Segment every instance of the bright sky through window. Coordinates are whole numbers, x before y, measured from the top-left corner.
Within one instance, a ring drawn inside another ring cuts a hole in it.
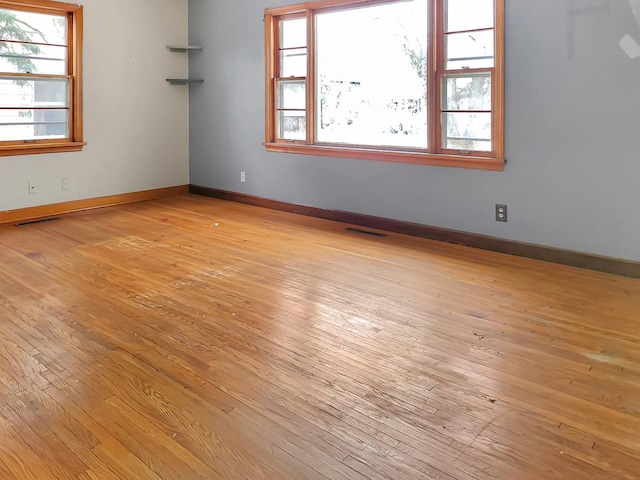
[[[321,143],[339,143],[380,146],[427,147],[427,125],[426,104],[427,100],[426,67],[427,38],[424,34],[428,7],[427,0],[410,1],[318,14],[316,28],[317,46],[318,120],[317,140]]]
[[[39,0],[3,0],[0,10],[0,155],[10,155],[82,150],[83,143],[82,138],[82,77],[81,73],[82,47],[82,6],[58,2],[43,2]]]
[[[311,2],[266,10],[267,67],[266,148],[271,151],[457,166],[500,170],[504,164],[504,0],[319,0]]]

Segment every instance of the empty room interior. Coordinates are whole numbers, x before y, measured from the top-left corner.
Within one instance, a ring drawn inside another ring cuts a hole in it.
[[[638,135],[640,104],[640,0],[80,0],[74,3],[45,0],[0,0],[0,480],[423,480],[640,480],[640,205]]]

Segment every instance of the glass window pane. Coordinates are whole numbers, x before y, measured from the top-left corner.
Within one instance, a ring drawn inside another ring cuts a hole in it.
[[[445,75],[443,78],[443,110],[492,110],[491,93],[491,77],[489,73],[484,74],[464,75]]]
[[[278,108],[283,109],[306,109],[306,86],[304,81],[283,81],[279,82],[278,91]]]
[[[494,27],[494,0],[445,0],[445,31],[450,32],[488,28]]]
[[[317,42],[317,141],[323,143],[416,148],[426,148],[428,140],[427,123],[427,36],[428,0],[413,0],[318,14],[316,26]]]
[[[0,77],[0,107],[68,107],[68,80],[64,79],[30,79],[11,77]]]
[[[280,48],[286,48],[307,47],[307,25],[306,18],[300,18],[302,19],[285,20],[280,23],[281,41]]]
[[[278,111],[278,131],[279,133],[278,138],[288,140],[306,140],[306,111]]]
[[[21,43],[5,42],[0,41],[0,71],[7,72],[48,74],[63,75],[67,73],[67,47],[47,46]]]
[[[492,68],[494,65],[494,30],[482,31],[446,35],[446,69],[450,70],[468,68]]]
[[[11,40],[25,42],[30,42],[59,45],[67,45],[67,17],[20,11],[0,9],[0,21],[4,25],[0,32],[0,40]]]
[[[492,117],[491,113],[442,113],[443,131],[443,148],[461,150],[492,151]]]
[[[0,109],[0,141],[19,140],[30,140],[60,138],[66,138],[68,135],[68,111],[65,109],[49,109],[45,110],[41,109]]]
[[[306,47],[301,49],[294,49],[281,51],[281,69],[280,76],[284,78],[291,77],[306,77],[307,73],[307,51]]]
[[[456,150],[465,152],[466,151],[473,152],[471,151],[482,152],[492,152],[492,144],[490,140],[481,140],[459,139],[447,139],[444,148],[452,150]]]

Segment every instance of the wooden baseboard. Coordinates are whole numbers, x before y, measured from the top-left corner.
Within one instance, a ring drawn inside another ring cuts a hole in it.
[[[640,263],[619,259],[531,244],[471,233],[452,230],[362,214],[297,205],[254,196],[194,185],[189,185],[189,193],[230,201],[324,219],[381,230],[436,240],[496,252],[518,256],[634,278],[640,278]]]
[[[44,218],[92,209],[162,198],[188,193],[189,189],[188,185],[179,186],[108,196],[40,206],[26,208],[6,211],[0,211],[0,224],[21,222]]]

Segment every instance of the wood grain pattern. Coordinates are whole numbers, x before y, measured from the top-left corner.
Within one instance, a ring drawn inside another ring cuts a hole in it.
[[[396,234],[376,238],[345,231],[345,224],[197,196],[181,196],[70,214],[60,221],[21,228],[0,225],[0,455],[0,477],[19,480],[76,479],[263,479],[366,480],[635,479],[640,477],[640,346],[640,281]]]
[[[335,210],[330,210],[309,206],[298,205],[240,193],[193,185],[189,185],[189,191],[194,194],[302,215],[353,224],[369,228],[409,235],[486,250],[576,267],[640,279],[640,263],[631,261],[554,248],[454,230],[350,212]]]
[[[51,217],[86,210],[128,203],[132,203],[183,194],[187,192],[189,186],[177,186],[144,191],[127,193],[95,198],[45,205],[14,210],[0,211],[0,224],[24,222],[36,219]]]

